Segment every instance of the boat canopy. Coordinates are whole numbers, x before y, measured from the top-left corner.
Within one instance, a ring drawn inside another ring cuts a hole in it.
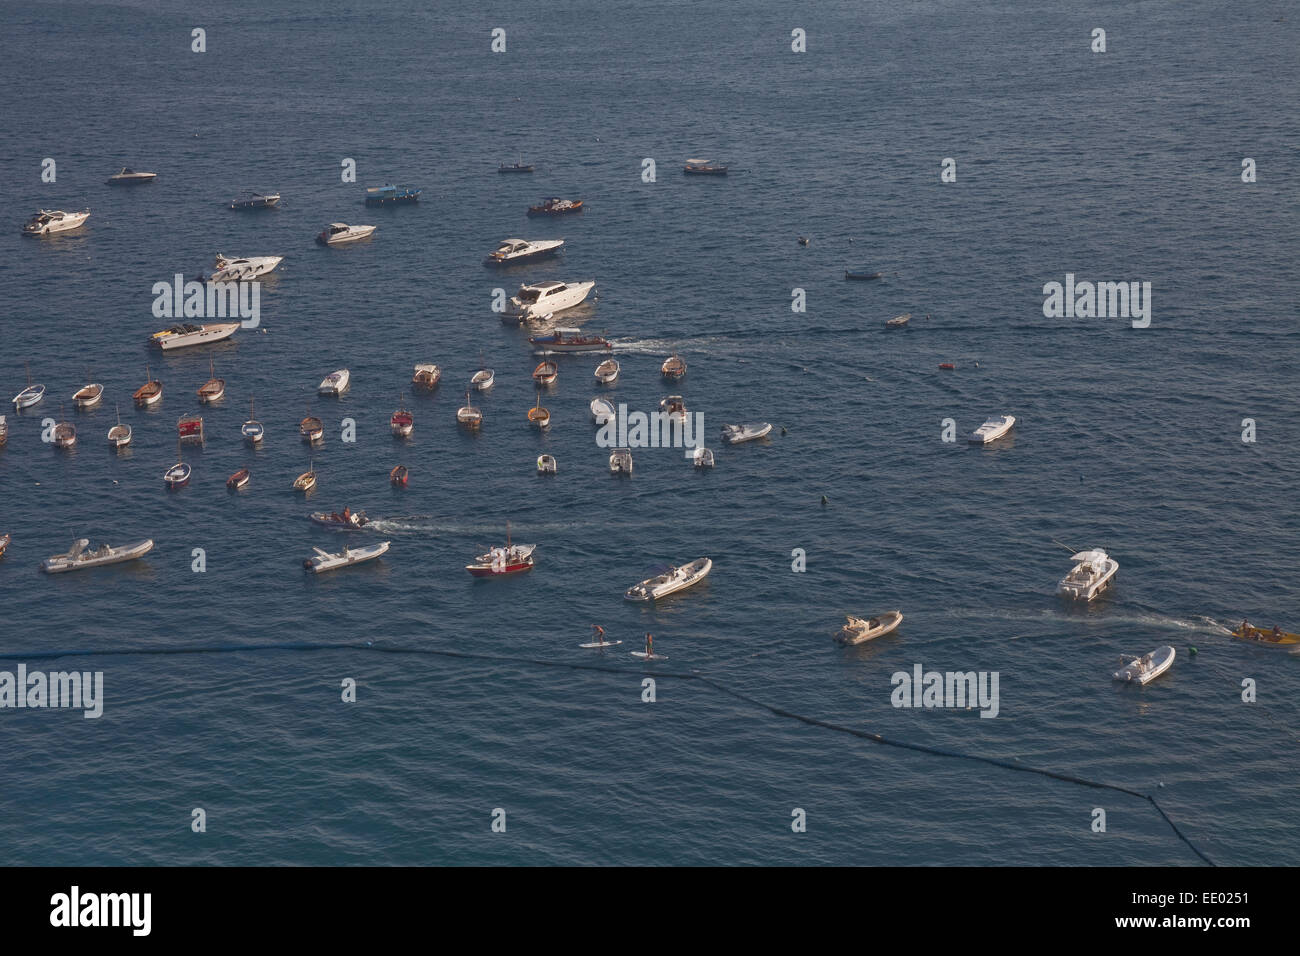
[[[1099,564],[1108,560],[1108,554],[1103,550],[1095,549],[1080,552],[1074,555],[1071,560],[1078,563]]]

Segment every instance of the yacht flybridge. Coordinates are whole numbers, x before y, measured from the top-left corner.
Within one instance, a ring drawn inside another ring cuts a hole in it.
[[[488,266],[508,266],[538,260],[558,253],[564,245],[564,239],[534,241],[510,238],[502,241],[496,250],[485,257],[484,264]]]
[[[1057,593],[1064,597],[1075,600],[1090,601],[1112,584],[1118,570],[1118,563],[1103,550],[1093,549],[1073,554],[1074,567],[1059,583]]]
[[[217,254],[216,259],[215,270],[209,278],[212,282],[235,281],[246,281],[271,272],[280,264],[284,257],[275,256],[232,258]]]
[[[543,319],[557,312],[575,307],[584,301],[595,286],[595,279],[575,282],[550,281],[521,285],[519,291],[510,300],[511,310],[509,314],[524,320]]]
[[[26,235],[40,237],[64,232],[76,229],[83,225],[90,215],[89,209],[79,212],[70,213],[59,210],[52,211],[41,209],[23,226],[22,232]]]

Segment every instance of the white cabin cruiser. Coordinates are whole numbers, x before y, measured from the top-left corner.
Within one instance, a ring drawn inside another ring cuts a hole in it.
[[[90,540],[82,538],[76,541],[65,554],[52,556],[41,563],[42,570],[48,573],[57,573],[135,560],[144,556],[153,549],[154,543],[150,538],[133,544],[115,548],[107,545],[102,545],[96,549],[89,550]]]
[[[207,281],[217,282],[250,280],[273,271],[284,258],[275,256],[232,258],[217,254],[215,269]]]
[[[323,379],[318,387],[318,394],[325,396],[339,396],[350,386],[350,373],[348,369],[344,368],[332,372]]]
[[[564,240],[532,240],[512,239],[504,239],[496,249],[485,258],[484,264],[490,266],[509,266],[541,259],[558,253],[564,245]]]
[[[1138,683],[1144,685],[1162,674],[1169,669],[1175,659],[1176,653],[1174,647],[1166,645],[1159,647],[1150,653],[1133,659],[1112,675],[1115,680]]]
[[[722,437],[728,444],[737,444],[759,439],[768,435],[773,427],[770,423],[755,423],[738,425],[726,424],[722,426]]]
[[[172,326],[151,336],[150,343],[164,350],[168,350],[220,341],[233,335],[240,327],[240,323],[220,323],[204,325],[180,324]]]
[[[24,235],[40,237],[65,232],[78,228],[83,225],[90,215],[89,209],[79,212],[70,213],[59,210],[50,211],[41,209],[24,224],[22,231]]]
[[[355,549],[345,546],[341,552],[332,554],[320,548],[313,547],[314,555],[304,561],[304,567],[316,574],[364,562],[378,558],[389,550],[390,542],[385,541]]]
[[[154,172],[138,172],[124,166],[119,172],[113,175],[106,181],[108,185],[133,185],[151,182],[158,176]]]
[[[715,456],[713,451],[705,447],[701,446],[695,449],[693,453],[693,466],[697,469],[713,468],[715,464]]]
[[[1075,563],[1073,568],[1059,583],[1057,593],[1064,597],[1077,600],[1090,601],[1113,583],[1119,564],[1102,549],[1093,549],[1076,553],[1071,560]]]
[[[630,448],[616,448],[611,453],[609,459],[609,466],[611,473],[631,476],[633,472],[633,460]]]
[[[633,586],[625,594],[625,599],[631,601],[651,601],[685,589],[697,584],[708,575],[712,567],[712,560],[707,557],[702,557],[688,564],[670,569],[664,573]]]
[[[575,307],[584,301],[595,286],[595,279],[586,281],[572,282],[551,281],[521,285],[519,291],[510,299],[511,313],[524,320],[543,319],[561,311]]]
[[[1016,420],[1015,416],[993,416],[988,419],[968,437],[971,444],[985,444],[990,443],[1006,435],[1015,424]]]
[[[374,225],[350,225],[342,223],[332,223],[317,236],[317,241],[326,245],[342,245],[368,238],[378,227]]]

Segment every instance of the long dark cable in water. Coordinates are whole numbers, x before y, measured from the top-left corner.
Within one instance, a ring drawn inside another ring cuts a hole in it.
[[[270,651],[328,651],[355,650],[394,654],[427,655],[504,664],[533,666],[626,675],[629,667],[498,656],[442,649],[362,644],[297,643],[293,644],[222,645],[200,647],[140,648],[114,648],[98,650],[58,650],[30,653],[0,652],[0,660],[29,660],[67,657],[188,655]],[[748,696],[699,673],[654,669],[653,676],[695,681],[776,716],[849,735],[878,744],[936,756],[969,760],[1019,772],[1030,773],[1090,788],[1110,790],[1147,801],[1152,805],[1180,840],[1208,865],[1218,866],[1187,837],[1151,795],[1120,786],[986,756],[962,753],[914,743],[886,738],[879,734],[840,725],[780,708]]]

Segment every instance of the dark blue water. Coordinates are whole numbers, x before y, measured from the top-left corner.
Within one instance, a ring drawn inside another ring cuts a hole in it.
[[[4,665],[105,671],[106,713],[0,710],[0,844],[15,863],[625,863],[1192,864],[1198,859],[1142,800],[979,764],[900,751],[777,717],[696,682],[661,677],[655,703],[640,702],[644,668],[625,653],[650,629],[668,671],[698,672],[776,707],[904,740],[1008,759],[1152,793],[1188,836],[1218,863],[1297,863],[1296,654],[1234,642],[1222,627],[1243,617],[1300,631],[1296,299],[1296,22],[1280,5],[1105,4],[1050,11],[1030,2],[717,6],[580,1],[484,10],[481,4],[208,3],[200,17],[154,3],[3,5],[0,70],[6,92],[0,174],[0,393],[25,385],[24,362],[51,391],[42,407],[15,416],[0,461],[0,529],[15,539],[0,568]],[[778,427],[769,443],[720,450],[714,472],[694,473],[678,450],[639,450],[632,480],[612,479],[588,418],[594,357],[561,357],[548,435],[530,429],[532,350],[490,311],[492,289],[538,278],[594,279],[601,297],[564,320],[615,339],[624,374],[609,396],[647,412],[670,390],[704,414],[710,445],[723,421],[768,420]],[[212,348],[151,355],[153,283],[209,269],[215,253],[287,257],[261,290],[262,326]],[[914,666],[1000,672],[1000,714],[892,708],[890,674]],[[1151,328],[1116,319],[1045,319],[1041,286],[1065,275],[1153,283]],[[311,547],[339,544],[305,514],[348,506],[367,510],[393,548],[382,561],[317,579],[301,571]],[[228,384],[186,490],[168,494],[160,480],[211,359]],[[1113,596],[1079,613],[1052,595],[1070,555],[1055,543],[1110,549],[1122,566]],[[152,536],[157,549],[139,564],[47,579],[35,565],[81,536],[118,543]],[[622,590],[664,565],[706,555],[716,563],[707,584],[648,609],[623,602]],[[505,535],[539,544],[532,574],[476,584],[462,566]],[[566,238],[562,260],[497,276],[479,261],[503,236]],[[845,613],[906,612],[899,634],[854,650],[830,642]],[[414,438],[395,442],[386,420],[422,360],[447,370],[438,393],[413,398]],[[481,435],[461,433],[453,418],[480,355],[498,374]],[[1119,655],[1176,645],[1174,670],[1140,690],[1109,680]],[[35,242],[17,232],[35,208],[88,208],[93,217],[77,234]],[[940,441],[943,418],[968,432],[990,414],[1017,415],[1015,437],[984,450]],[[289,490],[310,456],[295,430],[309,410],[328,422],[310,502]],[[424,187],[418,207],[366,210],[362,188],[392,181]],[[40,442],[40,423],[63,403],[80,430],[79,448],[64,454]],[[328,251],[311,240],[330,221],[379,224],[373,241]],[[553,194],[586,199],[580,218],[527,221],[525,207]],[[250,188],[283,192],[281,209],[240,215],[222,204]],[[167,392],[155,412],[130,406],[148,361]],[[115,191],[103,182],[123,164],[160,173],[154,185]],[[600,658],[577,648],[593,621],[627,643]],[[682,177],[680,162],[697,155],[732,164],[727,179]],[[75,414],[70,395],[89,379],[107,385],[102,408]],[[346,365],[354,385],[341,401],[317,398],[316,383]],[[358,650],[366,644],[489,654],[491,661]],[[269,437],[253,452],[239,438],[251,396]],[[118,455],[103,441],[119,404],[136,440]],[[256,652],[103,656],[113,649],[181,650],[242,645]],[[691,366],[675,388],[657,375],[672,350]],[[615,674],[541,667],[529,661],[610,664]],[[520,155],[539,166],[532,177],[494,173]],[[881,283],[844,283],[844,268],[887,272]],[[246,464],[253,484],[230,495],[224,478]],[[534,474],[542,450],[560,460],[555,478]],[[403,492],[385,478],[399,460],[412,470]],[[1088,51],[1095,26],[1107,29],[1109,53]],[[882,321],[909,310],[908,330],[885,333]],[[789,52],[792,28],[807,30],[808,53]],[[957,159],[957,183],[940,183],[942,158]],[[489,52],[495,26],[507,29],[507,54]],[[208,811],[207,833],[190,833],[192,808]],[[1240,702],[1242,679],[1258,681],[1259,702]],[[790,832],[794,807],[808,811],[808,833]],[[1240,182],[1242,158],[1257,160],[1258,182]],[[57,183],[40,182],[42,158],[57,160]],[[1096,806],[1109,812],[1105,835],[1088,828]],[[358,183],[340,182],[342,159],[356,159]],[[358,702],[340,702],[342,679],[358,681]],[[207,53],[189,52],[196,26],[207,29]],[[356,443],[339,441],[342,418],[357,421]],[[790,311],[793,288],[806,289],[807,313]],[[489,830],[495,807],[507,810],[507,833]],[[1257,442],[1241,442],[1242,418],[1257,421]]]

